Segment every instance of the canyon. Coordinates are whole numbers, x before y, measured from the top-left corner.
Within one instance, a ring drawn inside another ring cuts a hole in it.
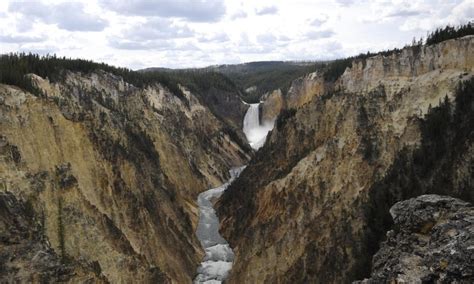
[[[0,84],[0,282],[193,283],[372,283],[396,281],[457,281],[468,283],[474,281],[472,250],[474,239],[473,191],[474,133],[474,36],[465,36],[430,45],[407,46],[401,50],[354,59],[334,78],[328,76],[331,62],[292,80],[288,88],[265,89],[258,103],[245,103],[243,97],[255,95],[256,86],[242,88],[213,73],[201,86],[191,79],[180,81],[175,86],[158,80],[141,87],[114,72],[98,69],[88,72],[65,69],[57,79],[30,73],[25,76],[35,92],[13,84]]]

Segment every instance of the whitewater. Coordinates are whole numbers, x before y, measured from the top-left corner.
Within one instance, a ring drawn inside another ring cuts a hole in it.
[[[197,275],[193,282],[196,283],[221,283],[227,278],[232,266],[234,258],[234,254],[228,243],[219,233],[219,220],[217,216],[212,202],[219,198],[228,187],[240,174],[245,167],[232,168],[229,172],[231,177],[226,183],[216,188],[212,188],[198,195],[198,203],[200,215],[196,234],[206,254],[197,270]],[[243,126],[243,130],[251,147],[256,150],[263,146],[268,133],[273,127],[273,123],[260,124],[259,111],[259,103],[255,104],[250,104],[245,116]]]
[[[205,251],[205,255],[203,260],[197,271],[198,274],[194,280],[194,283],[220,283],[226,279],[231,269],[234,258],[234,254],[228,243],[219,233],[219,220],[213,207],[212,201],[218,199],[236,177],[240,174],[244,167],[230,169],[231,178],[224,184],[216,188],[211,189],[201,193],[198,197],[198,203],[200,214],[199,221],[196,234],[202,245]]]
[[[267,134],[274,126],[274,122],[263,122],[261,125],[260,120],[259,108],[260,103],[256,103],[254,104],[250,104],[247,112],[244,118],[243,129],[244,134],[245,134],[250,145],[253,149],[257,150],[262,147],[265,142]]]

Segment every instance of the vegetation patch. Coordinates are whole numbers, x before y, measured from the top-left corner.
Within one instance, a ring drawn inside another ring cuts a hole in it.
[[[474,137],[474,79],[467,81],[461,82],[456,91],[456,97],[453,104],[447,97],[436,107],[430,109],[425,117],[419,119],[422,137],[420,146],[413,148],[405,147],[398,153],[397,157],[383,179],[373,185],[369,192],[369,200],[365,209],[366,222],[369,226],[366,238],[366,250],[368,257],[365,261],[361,260],[365,273],[359,272],[358,279],[362,279],[367,276],[370,271],[371,256],[379,249],[379,245],[385,236],[386,232],[392,227],[393,223],[389,210],[396,202],[424,194],[438,194],[452,196],[470,202],[474,202],[473,181],[468,172],[465,176],[458,176],[456,181],[453,172],[461,170],[460,165],[465,158],[473,164],[473,157],[466,156],[467,149],[472,144]]]

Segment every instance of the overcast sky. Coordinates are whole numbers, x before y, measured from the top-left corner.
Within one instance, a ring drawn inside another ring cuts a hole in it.
[[[474,0],[263,0],[253,1],[231,0],[138,0],[123,1],[109,0],[67,1],[22,1],[2,0],[0,4],[0,53],[23,51],[43,54],[47,53],[76,58],[85,58],[134,69],[157,66],[174,68],[197,67],[219,64],[267,60],[315,60],[339,58],[368,51],[375,51],[402,46],[416,37],[426,36],[426,32],[442,25],[464,23],[474,19]]]

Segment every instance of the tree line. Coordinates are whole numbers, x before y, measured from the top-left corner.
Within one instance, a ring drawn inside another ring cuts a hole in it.
[[[431,45],[445,41],[451,39],[463,37],[469,35],[474,35],[474,24],[471,22],[463,25],[455,26],[451,26],[449,25],[443,28],[439,28],[429,34],[428,35],[426,41],[426,45]]]
[[[165,71],[138,72],[127,68],[116,67],[103,63],[97,63],[89,60],[81,59],[73,59],[51,55],[42,56],[30,53],[12,53],[8,54],[0,55],[0,83],[16,86],[41,97],[41,93],[25,75],[32,73],[48,79],[52,82],[59,82],[65,78],[65,71],[79,72],[85,74],[89,74],[101,70],[120,77],[126,82],[141,88],[155,84],[160,84],[165,87],[171,92],[183,100],[185,97],[178,85],[185,86],[194,92],[204,92],[212,87],[217,89],[226,90],[237,90],[237,88],[231,80],[224,75],[216,72],[195,70],[191,71],[173,71],[169,72]]]

